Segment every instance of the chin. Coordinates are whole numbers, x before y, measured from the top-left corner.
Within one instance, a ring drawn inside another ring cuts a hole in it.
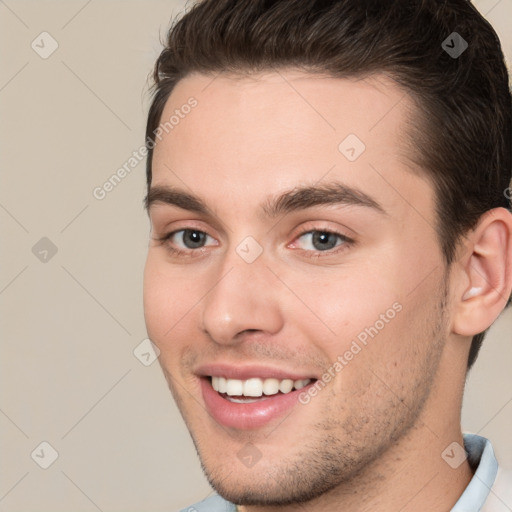
[[[331,491],[358,476],[359,472],[356,468],[356,464],[349,466],[338,466],[335,461],[329,461],[330,457],[316,458],[312,456],[308,459],[299,456],[293,463],[281,461],[280,465],[273,464],[266,467],[257,463],[254,467],[242,471],[233,464],[210,465],[201,462],[203,471],[209,483],[218,494],[231,503],[244,506],[283,506],[310,502]]]

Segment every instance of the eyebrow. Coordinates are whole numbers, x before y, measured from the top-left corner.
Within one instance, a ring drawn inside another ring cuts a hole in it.
[[[321,185],[301,186],[295,187],[276,196],[268,198],[260,207],[265,216],[272,218],[292,212],[323,205],[350,205],[370,208],[382,214],[387,213],[384,209],[374,198],[359,190],[338,182],[332,182]],[[167,186],[153,186],[149,191],[144,201],[147,211],[154,204],[160,203],[175,206],[182,209],[209,216],[215,216],[209,207],[199,197],[178,188]]]

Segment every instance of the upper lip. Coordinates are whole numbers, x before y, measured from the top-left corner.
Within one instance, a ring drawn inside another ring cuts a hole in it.
[[[197,368],[195,372],[197,375],[203,377],[216,376],[233,379],[245,380],[258,377],[263,379],[270,378],[274,378],[280,380],[289,379],[293,380],[316,379],[310,373],[306,372],[291,371],[272,367],[268,365],[264,366],[260,364],[237,364],[237,365],[221,363],[203,364]]]

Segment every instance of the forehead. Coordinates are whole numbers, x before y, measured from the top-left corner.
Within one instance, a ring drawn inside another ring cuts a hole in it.
[[[163,111],[161,122],[168,120],[193,97],[197,100],[197,105],[190,115],[180,121],[182,128],[175,125],[169,135],[176,140],[205,134],[205,126],[210,130],[210,137],[202,142],[204,151],[216,148],[216,139],[222,136],[224,146],[237,144],[233,149],[247,151],[251,148],[259,149],[256,144],[264,143],[270,151],[277,148],[282,152],[284,143],[306,138],[314,145],[334,143],[334,150],[342,135],[353,133],[370,146],[377,140],[395,142],[403,126],[407,113],[414,110],[410,97],[394,82],[384,75],[361,78],[338,78],[309,74],[295,70],[282,71],[243,75],[220,74],[215,76],[194,74],[179,81],[169,98]],[[189,126],[190,130],[184,130],[183,125]],[[245,125],[244,120],[251,121]]]
[[[335,78],[310,74],[295,70],[283,70],[242,76],[222,74],[215,76],[193,74],[179,81],[167,102],[161,118],[161,125],[174,116],[174,124],[156,145],[153,162],[153,184],[193,185],[195,194],[221,202],[230,197],[261,195],[300,184],[314,184],[327,177],[379,195],[383,204],[397,205],[411,192],[410,187],[431,188],[416,172],[411,172],[413,165],[406,156],[408,138],[407,121],[415,112],[413,101],[395,82],[383,75],[360,78]],[[421,194],[429,200],[432,190],[421,190]],[[191,102],[191,97],[196,104],[192,109],[183,107]]]

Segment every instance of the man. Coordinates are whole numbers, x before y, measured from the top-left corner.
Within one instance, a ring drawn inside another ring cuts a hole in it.
[[[274,0],[205,0],[195,5],[172,27],[155,69],[156,93],[148,116],[148,208],[152,229],[145,274],[144,304],[148,334],[160,351],[160,364],[199,453],[205,474],[218,495],[185,510],[196,511],[443,511],[512,510],[511,484],[498,468],[489,440],[461,433],[460,415],[465,379],[487,330],[507,304],[512,288],[512,219],[507,193],[511,176],[511,101],[507,73],[497,35],[466,0]]]

